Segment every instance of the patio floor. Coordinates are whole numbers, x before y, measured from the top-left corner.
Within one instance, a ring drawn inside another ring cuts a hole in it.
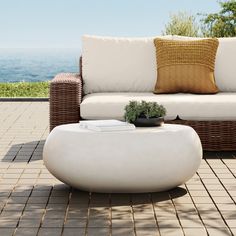
[[[64,235],[68,236],[75,235],[123,235],[160,235],[165,236],[170,235],[179,236],[183,235],[198,236],[211,235],[215,236],[222,235],[236,235],[236,158],[236,153],[205,153],[200,169],[194,177],[184,185],[167,192],[146,194],[92,194],[70,188],[54,178],[44,167],[42,159],[42,149],[48,133],[48,102],[0,102],[0,228],[0,236],[17,235],[31,236],[38,235],[44,235],[55,236]]]

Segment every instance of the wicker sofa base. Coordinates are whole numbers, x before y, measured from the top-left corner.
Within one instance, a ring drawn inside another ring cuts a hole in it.
[[[82,82],[81,78],[79,74],[67,73],[63,73],[58,75],[51,81],[50,86],[50,97],[49,101],[50,113],[50,131],[55,127],[59,125],[70,123],[75,123],[79,122],[80,112],[80,108],[79,104],[81,103],[82,97]]]
[[[83,94],[82,89],[83,83],[82,78],[80,74],[66,73],[57,75],[51,82],[50,85],[50,130],[59,125],[64,124],[71,123],[75,123],[79,122],[80,118],[80,103],[81,103]],[[236,151],[236,121],[199,121],[183,120],[177,119],[172,121],[166,121],[166,123],[189,125],[189,126],[193,127],[200,137],[204,150],[213,151]]]
[[[178,119],[176,120],[170,121],[166,121],[166,123],[175,124],[179,124],[191,126],[198,134],[201,140],[203,147],[204,150],[209,151],[235,151],[236,149],[236,121],[196,121],[182,120]]]

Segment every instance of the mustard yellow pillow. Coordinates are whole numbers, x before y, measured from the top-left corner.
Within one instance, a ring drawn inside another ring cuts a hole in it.
[[[217,93],[218,89],[216,85],[214,75],[215,59],[218,46],[218,39],[208,39],[184,41],[176,40],[171,40],[156,38],[154,42],[156,48],[157,70],[157,79],[154,91],[154,93],[179,93],[177,92],[204,94]]]

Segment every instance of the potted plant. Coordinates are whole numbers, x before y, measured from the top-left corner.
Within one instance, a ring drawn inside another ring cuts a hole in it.
[[[125,106],[125,112],[124,117],[126,121],[132,123],[136,126],[144,127],[151,126],[158,126],[162,125],[164,121],[164,117],[166,114],[166,109],[161,105],[155,102],[151,102],[141,101],[142,102],[134,101],[130,101],[128,105]]]

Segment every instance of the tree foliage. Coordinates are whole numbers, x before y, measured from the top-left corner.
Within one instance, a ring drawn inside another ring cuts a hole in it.
[[[178,35],[196,37],[200,36],[209,37],[232,37],[236,36],[236,0],[229,0],[225,1],[219,1],[220,6],[220,10],[218,13],[204,14],[197,14],[202,16],[201,22],[197,21],[195,16],[187,13],[188,12],[179,12],[175,14],[171,14],[169,22],[165,26],[165,30],[161,33],[165,34]]]
[[[170,17],[170,21],[165,25],[165,29],[162,33],[164,34],[162,35],[177,35],[186,36],[195,37],[199,36],[199,30],[200,28],[196,20],[195,16],[192,15],[187,13],[188,12],[179,12],[176,14],[171,14]]]
[[[210,14],[206,15],[204,19],[202,20],[203,24],[202,31],[204,36],[209,37],[229,37],[236,36],[236,0],[228,0],[230,1],[219,2],[221,9],[219,13]]]

